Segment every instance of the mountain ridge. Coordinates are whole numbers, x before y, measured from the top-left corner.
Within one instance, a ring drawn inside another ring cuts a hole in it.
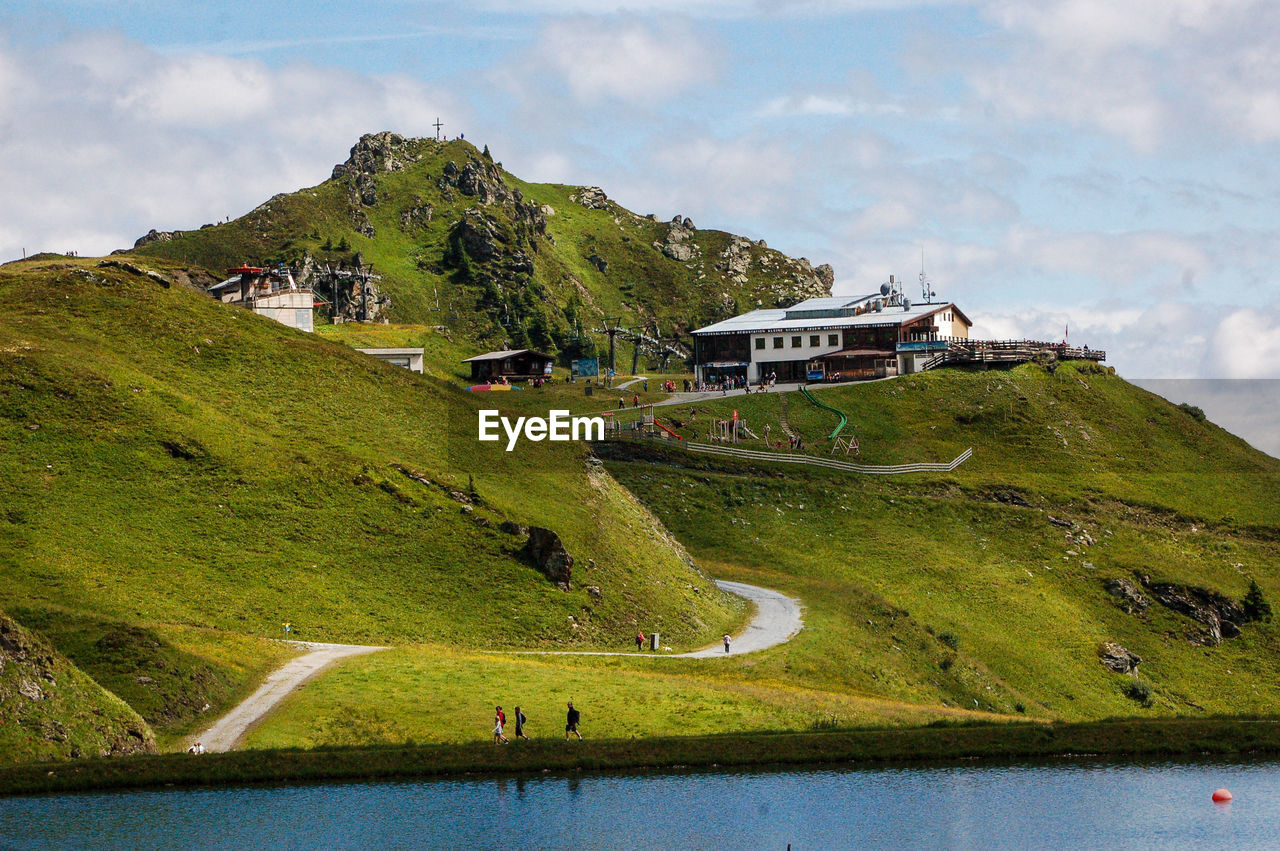
[[[322,298],[337,300],[339,315],[354,319],[355,301],[352,291],[331,292],[316,273],[323,265],[371,264],[381,277],[373,294],[373,319],[444,326],[479,347],[530,346],[567,356],[592,356],[596,348],[589,331],[611,317],[686,344],[692,328],[760,306],[788,305],[808,297],[831,294],[833,268],[786,256],[764,244],[722,231],[697,229],[687,216],[665,222],[635,213],[610,200],[601,188],[523,182],[469,142],[408,138],[385,131],[362,136],[326,182],[294,192],[277,194],[238,219],[189,231],[151,231],[122,253],[173,260],[217,271],[247,261],[288,265],[302,284],[316,286]]]

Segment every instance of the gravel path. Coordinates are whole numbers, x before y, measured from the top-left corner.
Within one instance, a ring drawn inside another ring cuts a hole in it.
[[[520,653],[543,655],[621,656],[670,658],[710,658],[754,652],[782,644],[799,632],[803,625],[799,601],[774,590],[738,582],[715,580],[716,585],[724,590],[750,600],[757,604],[757,614],[739,635],[732,637],[730,654],[726,654],[721,643],[699,650],[682,654],[615,651],[514,651]]]
[[[293,642],[309,651],[289,661],[272,673],[256,691],[196,738],[210,752],[229,751],[236,747],[248,730],[273,710],[288,694],[338,660],[388,649],[384,647],[300,642]],[[577,655],[676,658],[708,658],[754,652],[786,642],[802,628],[800,602],[773,590],[742,583],[716,580],[716,584],[722,589],[750,600],[757,605],[757,614],[739,635],[733,637],[730,654],[725,653],[722,644],[687,653],[673,654],[596,651],[515,651],[540,655]]]
[[[232,750],[248,730],[265,716],[292,691],[340,659],[388,649],[384,647],[302,642],[290,642],[310,650],[289,661],[268,676],[266,680],[256,691],[219,720],[209,729],[196,738],[208,751],[219,752]]]

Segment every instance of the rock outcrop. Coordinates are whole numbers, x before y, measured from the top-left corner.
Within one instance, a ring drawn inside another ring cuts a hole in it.
[[[566,550],[557,534],[551,530],[540,527],[530,527],[528,540],[522,553],[549,579],[565,591],[570,590],[571,575],[574,559]]]
[[[1101,645],[1098,650],[1099,660],[1103,666],[1114,672],[1123,674],[1135,671],[1142,661],[1140,657],[1118,644],[1112,642],[1108,642]]]
[[[426,228],[430,222],[434,213],[434,207],[429,203],[424,203],[420,197],[415,196],[413,205],[401,211],[401,231],[410,232]]]
[[[334,166],[331,177],[335,179],[350,176],[354,178],[359,175],[371,176],[375,174],[400,171],[419,159],[414,150],[416,141],[388,131],[363,135],[351,149],[347,161]]]
[[[0,613],[0,740],[4,740],[6,760],[33,761],[156,752],[155,739],[148,725],[120,699],[105,690],[57,652],[45,639]]]
[[[158,231],[153,228],[136,240],[133,247],[136,249],[152,243],[161,243],[168,242],[181,236],[184,231]]]
[[[687,219],[682,220],[677,215],[671,222],[664,241],[654,241],[653,246],[670,259],[682,262],[686,262],[700,255],[701,251],[697,244],[692,241],[693,230],[691,221]]]
[[[1115,598],[1117,605],[1129,614],[1139,614],[1146,611],[1150,605],[1148,600],[1141,592],[1136,583],[1126,578],[1120,577],[1108,581],[1105,586],[1108,593]]]
[[[608,205],[608,198],[604,192],[600,187],[592,186],[583,187],[577,192],[570,195],[570,200],[576,202],[589,209],[606,209]]]
[[[1248,620],[1243,607],[1238,603],[1222,594],[1202,588],[1166,582],[1152,582],[1149,577],[1142,576],[1142,583],[1147,592],[1159,603],[1169,609],[1184,615],[1204,626],[1204,630],[1192,639],[1195,643],[1216,646],[1225,638],[1233,638],[1240,634],[1239,626]]]

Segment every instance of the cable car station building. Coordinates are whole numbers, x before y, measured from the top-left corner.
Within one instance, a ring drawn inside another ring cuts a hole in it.
[[[755,384],[774,375],[779,382],[869,379],[916,372],[935,353],[946,350],[948,342],[968,340],[972,321],[952,303],[913,304],[901,292],[899,285],[890,283],[873,295],[812,298],[788,308],[757,310],[695,330],[695,372],[699,381],[715,384],[728,378],[744,378]]]

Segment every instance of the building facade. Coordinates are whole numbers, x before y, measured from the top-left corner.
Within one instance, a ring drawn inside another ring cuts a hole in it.
[[[952,302],[914,305],[896,289],[885,286],[880,293],[858,297],[828,297],[811,299],[789,308],[757,310],[695,330],[695,372],[700,382],[715,383],[728,379],[745,379],[754,383],[774,378],[779,381],[866,379],[913,372],[951,341],[967,340],[972,323]]]
[[[491,352],[466,359],[462,362],[470,364],[472,380],[477,382],[492,381],[496,379],[519,380],[551,377],[554,363],[554,357],[532,350],[520,349]]]

